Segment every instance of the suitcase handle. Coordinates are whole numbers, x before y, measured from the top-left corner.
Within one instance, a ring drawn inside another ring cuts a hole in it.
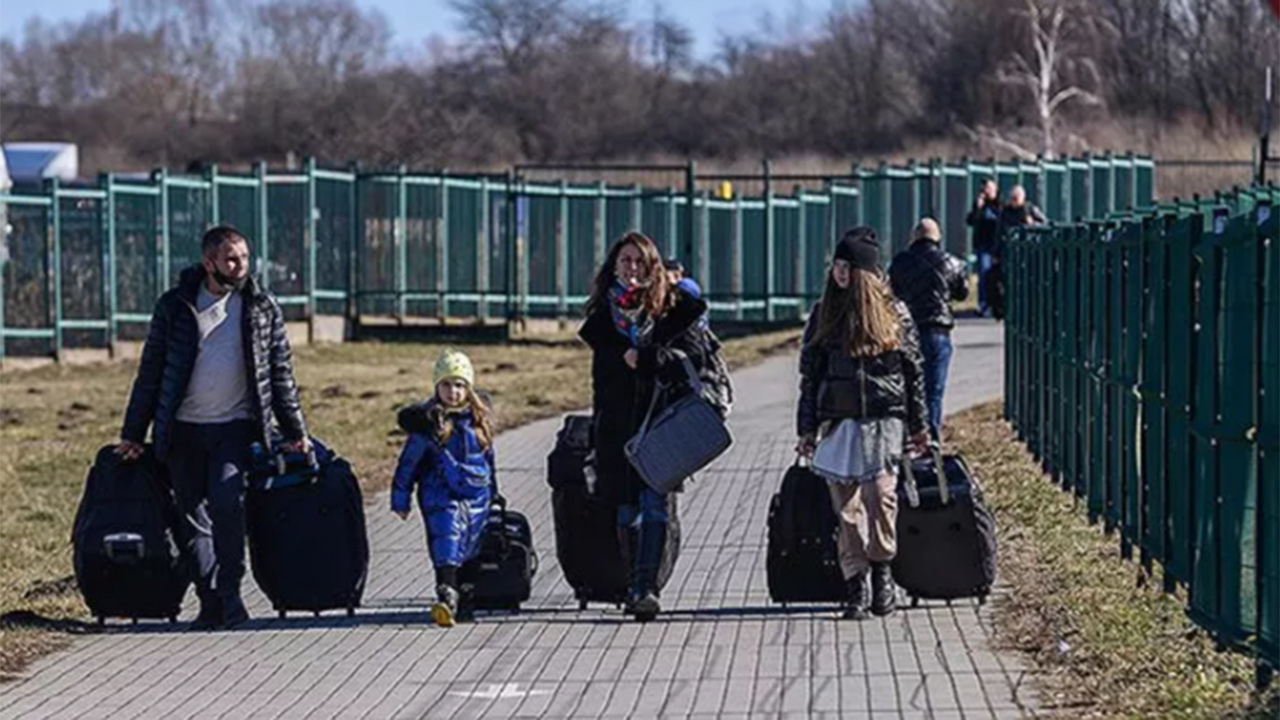
[[[933,460],[938,479],[939,496],[943,505],[949,504],[951,500],[949,485],[946,476],[940,444],[930,442],[930,449],[929,454]],[[918,489],[913,470],[913,458],[908,455],[903,463],[904,475],[904,483],[907,493],[908,505],[914,509],[920,505]]]

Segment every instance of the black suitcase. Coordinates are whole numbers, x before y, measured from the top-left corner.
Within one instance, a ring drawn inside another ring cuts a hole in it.
[[[538,558],[534,548],[531,529],[526,516],[521,513],[507,509],[505,500],[500,497],[495,500],[482,533],[477,555],[459,569],[459,580],[463,596],[472,608],[516,610],[531,596],[532,581],[538,566]]]
[[[361,491],[350,464],[313,439],[316,466],[310,474],[286,457],[285,472],[308,480],[281,482],[269,471],[258,465],[251,474],[247,503],[247,518],[250,559],[254,579],[282,618],[289,611],[310,611],[318,615],[322,610],[345,609],[350,617],[361,602],[369,564],[369,551]]]
[[[178,514],[164,469],[147,446],[141,458],[127,463],[114,453],[114,445],[101,448],[89,473],[73,527],[73,563],[77,584],[91,613],[102,623],[109,617],[177,619],[191,578],[177,544]]]
[[[766,569],[770,598],[776,602],[841,602],[847,595],[839,562],[837,543],[839,527],[828,483],[809,468],[796,463],[785,473],[781,487],[771,500],[768,518]]]
[[[963,457],[935,454],[910,460],[909,473],[904,470],[898,486],[897,553],[892,565],[894,580],[911,597],[913,607],[921,599],[955,599],[972,597],[984,601],[995,581],[997,556],[994,518],[983,502],[981,491]],[[944,468],[946,493],[942,492],[939,481],[938,465]],[[912,498],[912,477],[918,498]]]
[[[581,609],[586,609],[589,602],[621,604],[625,601],[629,586],[629,573],[620,544],[616,505],[602,500],[589,492],[583,470],[592,448],[592,418],[588,416],[568,416],[557,438],[557,444],[548,458],[548,482],[552,487],[552,505],[557,559],[569,585],[573,588]],[[680,550],[681,532],[676,494],[668,494],[668,531],[657,579],[658,589],[664,587],[671,575]]]

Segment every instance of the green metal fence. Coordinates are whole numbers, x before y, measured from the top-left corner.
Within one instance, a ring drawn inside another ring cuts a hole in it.
[[[1161,565],[1166,589],[1188,588],[1190,616],[1225,644],[1247,647],[1270,669],[1280,665],[1277,625],[1280,613],[1280,211],[1280,190],[1270,187],[1222,193],[1203,200],[1165,204],[1105,220],[1025,230],[1009,244],[1006,257],[1008,287],[1006,413],[1019,434],[1063,488],[1084,500],[1091,516],[1120,533],[1122,554]]]
[[[964,220],[982,176],[996,177],[1004,189],[1021,182],[1052,218],[1095,217],[1152,201],[1154,162],[1130,155],[1031,163],[913,162],[903,166],[856,167],[846,176],[777,176],[811,181],[780,193],[764,171],[764,192],[751,196],[713,196],[690,162],[684,187],[528,181],[513,173],[479,176],[321,169],[310,159],[301,170],[274,171],[261,164],[245,175],[210,169],[200,175],[176,175],[160,169],[149,175],[103,174],[92,187],[67,187],[54,183],[0,197],[9,217],[8,260],[0,274],[0,355],[44,355],[75,347],[109,347],[114,341],[141,339],[156,298],[199,256],[198,238],[213,223],[231,223],[253,240],[257,275],[294,320],[319,315],[474,321],[523,317],[567,317],[579,312],[609,242],[630,228],[652,236],[665,254],[680,258],[704,286],[715,318],[754,321],[795,321],[820,294],[830,250],[840,230],[862,222],[882,233],[885,262],[907,245],[913,224],[924,214],[939,218],[950,250],[968,258],[972,242]]]

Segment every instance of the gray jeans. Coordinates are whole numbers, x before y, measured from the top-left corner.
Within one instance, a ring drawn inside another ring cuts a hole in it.
[[[182,541],[188,556],[195,566],[197,591],[203,602],[218,597],[239,598],[241,581],[245,572],[245,508],[246,473],[250,460],[250,449],[257,435],[254,423],[248,420],[237,420],[215,424],[175,423],[168,459],[168,467],[183,525]]]

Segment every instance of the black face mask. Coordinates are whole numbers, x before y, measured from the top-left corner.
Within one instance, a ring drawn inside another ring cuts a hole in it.
[[[215,267],[212,273],[213,279],[226,290],[238,292],[242,290],[247,282],[249,276],[237,280],[228,276]]]

